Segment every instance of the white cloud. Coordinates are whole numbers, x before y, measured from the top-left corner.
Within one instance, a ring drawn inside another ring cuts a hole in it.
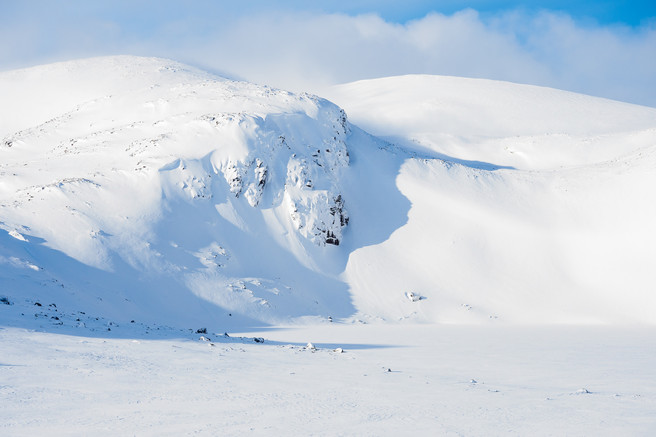
[[[637,28],[577,23],[566,15],[544,12],[533,14],[516,11],[484,18],[471,9],[447,16],[435,13],[403,25],[387,22],[375,15],[352,16],[337,14],[274,12],[244,15],[223,13],[215,7],[205,14],[191,13],[177,17],[165,16],[149,22],[147,31],[137,31],[138,26],[127,25],[116,18],[93,16],[84,21],[78,17],[62,16],[37,33],[23,33],[21,23],[5,22],[0,37],[5,42],[10,34],[15,44],[3,44],[0,48],[1,69],[46,60],[106,54],[125,53],[168,57],[231,74],[249,80],[295,90],[319,90],[323,85],[381,76],[414,73],[427,73],[489,78],[542,85],[656,106],[656,23]]]

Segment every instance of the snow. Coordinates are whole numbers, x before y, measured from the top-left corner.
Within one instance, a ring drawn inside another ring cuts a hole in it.
[[[347,110],[351,121],[388,140],[415,159],[403,159],[394,184],[411,207],[400,201],[397,207],[407,209],[407,222],[398,226],[385,241],[358,249],[350,255],[344,275],[351,288],[358,311],[389,321],[402,320],[478,323],[501,320],[528,323],[654,323],[656,300],[651,290],[654,279],[651,260],[656,259],[656,208],[650,200],[656,181],[656,109],[621,103],[543,88],[492,81],[445,77],[405,76],[352,83],[336,87],[327,95]],[[398,298],[407,289],[429,298],[418,306]],[[522,148],[520,154],[508,153],[507,144]],[[355,221],[359,211],[351,211]]]
[[[346,147],[347,124],[342,110],[322,99],[209,76],[170,61],[127,57],[111,57],[65,63],[6,73],[5,82],[21,90],[39,88],[43,81],[85,91],[76,101],[47,94],[18,93],[26,107],[52,106],[45,122],[40,115],[17,111],[25,117],[13,124],[21,129],[3,133],[0,198],[1,228],[10,231],[18,229],[31,240],[55,250],[43,261],[44,275],[56,275],[70,293],[84,292],[87,284],[79,282],[77,271],[66,277],[55,266],[63,256],[112,276],[116,286],[130,295],[138,282],[145,299],[156,299],[163,291],[177,295],[193,294],[222,307],[205,313],[211,318],[230,311],[265,321],[284,320],[291,316],[326,315],[347,316],[348,300],[340,299],[333,303],[318,295],[328,293],[330,282],[319,281],[321,258],[330,255],[331,249],[313,248],[338,245],[349,217],[340,196],[340,171],[349,165]],[[264,285],[238,292],[228,291],[243,278],[261,278]],[[99,297],[116,301],[114,289],[101,287],[94,291]],[[295,171],[310,177],[313,183],[300,185]],[[220,247],[220,260],[214,259],[207,251],[210,246]],[[92,86],[97,71],[104,76],[94,90]],[[177,314],[178,302],[163,314]],[[306,252],[313,251],[318,255],[309,259]]]
[[[330,100],[222,78],[165,59],[119,56],[80,60],[0,73],[0,310],[0,434],[112,434],[399,435],[411,430],[420,435],[472,435],[653,434],[656,391],[654,344],[656,223],[656,109],[537,87],[492,81],[432,76],[405,76],[344,84],[325,92]]]
[[[289,327],[268,330],[203,336],[156,331],[147,334],[123,325],[109,332],[116,337],[44,333],[12,328],[0,331],[3,350],[0,365],[0,433],[8,435],[132,434],[199,435],[399,435],[411,431],[418,435],[652,435],[656,428],[653,412],[656,407],[656,337],[653,329],[545,327],[472,327],[437,325],[332,325]],[[304,346],[310,337],[315,348]],[[264,343],[253,341],[262,335]]]
[[[351,113],[354,121],[387,140],[374,137],[349,122],[343,110],[323,99],[215,77],[169,61],[151,58],[111,57],[57,64],[4,73],[0,81],[24,100],[13,106],[47,108],[50,119],[21,110],[7,117],[19,129],[3,131],[0,197],[1,229],[29,240],[2,255],[43,268],[42,274],[66,285],[56,293],[87,294],[87,284],[104,275],[112,276],[112,287],[95,286],[93,293],[123,311],[116,287],[129,298],[137,288],[145,301],[165,293],[172,297],[171,306],[152,316],[174,318],[181,309],[177,297],[193,305],[184,312],[206,314],[210,320],[232,313],[267,323],[288,323],[299,317],[425,322],[485,323],[491,320],[527,323],[652,323],[656,307],[650,263],[656,256],[656,206],[648,200],[655,182],[656,110],[543,88],[490,81],[426,76],[388,78],[338,86],[332,97]],[[73,90],[65,99],[26,91],[42,87],[44,81]],[[87,282],[80,282],[76,268],[66,273],[58,265],[77,261],[91,268]],[[416,305],[402,295],[409,289],[424,299]],[[34,245],[55,249],[34,258]],[[506,145],[513,143],[521,153],[509,153]],[[244,285],[253,278],[261,285]]]
[[[487,168],[506,167],[541,170],[584,165],[608,161],[654,144],[656,109],[542,87],[482,79],[473,79],[443,76],[409,75],[362,81],[336,86],[324,92],[324,96],[344,108],[353,122],[370,133],[419,151],[432,152],[432,156],[444,157],[471,167]]]

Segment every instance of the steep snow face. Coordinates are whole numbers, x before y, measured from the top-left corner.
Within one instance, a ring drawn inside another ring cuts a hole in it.
[[[143,277],[171,277],[176,285],[229,310],[241,311],[267,321],[280,315],[344,314],[349,300],[314,296],[327,293],[329,282],[308,291],[330,250],[311,249],[340,245],[349,218],[339,177],[349,164],[347,145],[348,125],[344,111],[324,99],[214,77],[168,60],[127,57],[110,57],[56,64],[4,73],[0,77],[3,99],[12,105],[3,105],[0,150],[0,227],[16,238],[36,239],[88,266],[125,277],[123,288],[137,288],[129,283]]]
[[[441,76],[410,75],[354,82],[327,89],[324,95],[347,111],[351,121],[369,132],[411,149],[474,167],[488,169],[501,166],[522,169],[553,169],[598,163],[617,158],[653,144],[656,109],[547,88],[489,80]]]

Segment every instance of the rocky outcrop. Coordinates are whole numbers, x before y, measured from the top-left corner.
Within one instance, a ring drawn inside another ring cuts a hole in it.
[[[248,166],[252,173],[252,181],[249,185],[244,195],[251,207],[256,207],[260,202],[266,185],[268,172],[267,167],[261,159],[257,158]]]
[[[296,124],[282,117],[260,118],[241,114],[229,117],[218,115],[202,117],[217,129],[227,129],[232,123],[251,135],[246,138],[248,149],[241,160],[230,157],[215,169],[216,173],[221,173],[230,193],[236,198],[243,197],[251,207],[268,208],[280,206],[280,202],[285,202],[289,219],[300,235],[318,245],[339,245],[343,234],[343,229],[348,223],[348,215],[341,192],[340,172],[350,163],[346,140],[349,130],[345,112],[325,100],[310,96],[304,96],[318,106],[317,120],[294,120]],[[312,130],[307,129],[308,122],[318,125],[318,129]],[[263,199],[269,190],[268,200],[264,205]],[[282,169],[284,164],[284,173],[271,169]]]

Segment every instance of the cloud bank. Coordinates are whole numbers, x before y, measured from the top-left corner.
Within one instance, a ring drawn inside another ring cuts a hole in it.
[[[46,8],[37,13],[15,12],[19,19],[0,21],[0,68],[5,69],[79,57],[113,54],[130,54],[167,57],[232,76],[297,91],[306,90],[318,92],[327,85],[383,76],[418,73],[487,78],[546,86],[652,106],[656,104],[656,20],[637,27],[579,22],[566,15],[546,11],[538,12],[513,11],[483,16],[473,10],[465,10],[449,15],[431,13],[423,18],[400,24],[386,21],[375,14],[354,16],[316,12],[271,11],[240,14],[232,10],[209,9],[205,14],[182,9],[164,14],[145,10],[124,11],[120,14],[106,11],[78,11],[77,15],[66,13],[52,19],[57,10]]]

